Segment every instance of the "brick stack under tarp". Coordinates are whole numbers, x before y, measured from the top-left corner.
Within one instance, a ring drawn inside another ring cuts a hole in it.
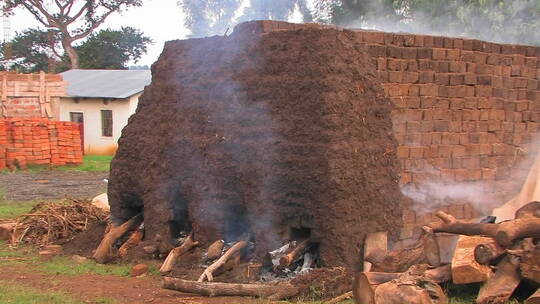
[[[82,156],[81,137],[79,124],[70,122],[51,121],[47,119],[37,118],[28,119],[18,118],[0,120],[0,170],[8,168],[13,169],[17,168],[24,169],[29,164],[52,165],[80,164],[82,161]]]

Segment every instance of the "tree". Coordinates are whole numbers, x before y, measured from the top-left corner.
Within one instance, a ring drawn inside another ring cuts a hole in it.
[[[73,43],[88,36],[102,24],[106,19],[111,14],[125,8],[142,5],[142,0],[53,0],[54,5],[49,8],[43,0],[5,0],[5,11],[11,11],[17,7],[23,7],[28,11],[44,26],[49,29],[55,29],[59,32],[61,45],[70,59],[71,68],[79,68],[79,60],[78,55],[73,46]]]
[[[75,49],[80,57],[80,68],[87,69],[127,69],[127,62],[132,61],[136,62],[147,50],[147,45],[153,41],[150,38],[143,35],[139,30],[129,27],[122,27],[121,30],[103,30],[96,34],[92,34],[85,42]]]
[[[249,20],[259,19],[282,20],[288,20],[292,13],[297,9],[302,13],[305,22],[311,20],[310,11],[307,6],[306,0],[254,0],[250,1],[250,5],[242,9],[243,0],[179,0],[178,3],[186,15],[186,27],[191,30],[191,37],[197,37],[208,36],[217,34],[222,35],[229,29],[231,29],[236,23]]]
[[[138,30],[130,27],[122,27],[121,30],[102,30],[97,33],[92,34],[82,43],[74,48],[80,59],[80,67],[90,69],[126,69],[128,61],[137,61],[147,50],[147,45],[153,41]],[[53,72],[61,72],[69,69],[69,58],[62,51],[60,43],[60,33],[56,31],[45,31],[38,29],[29,29],[17,34],[11,42],[11,56],[4,51],[0,62],[4,70],[13,70],[26,73],[42,71]]]

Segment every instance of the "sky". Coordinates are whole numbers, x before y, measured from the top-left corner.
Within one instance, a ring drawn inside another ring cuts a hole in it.
[[[130,63],[133,65],[150,65],[157,60],[162,51],[164,43],[169,40],[184,39],[189,33],[184,24],[185,16],[180,8],[177,4],[177,0],[145,0],[143,6],[132,8],[121,13],[116,13],[108,17],[105,22],[99,29],[118,29],[123,26],[130,26],[143,31],[145,35],[151,37],[154,42],[148,49],[148,53],[141,58],[137,63]],[[31,27],[36,27],[40,25],[31,14],[22,9],[17,9],[11,19],[11,35],[14,36],[16,32],[20,32],[25,29]],[[4,29],[2,27],[2,35]]]

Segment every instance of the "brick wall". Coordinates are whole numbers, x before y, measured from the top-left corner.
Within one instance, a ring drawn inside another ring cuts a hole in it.
[[[59,98],[66,95],[66,86],[61,75],[55,74],[46,74],[42,72],[38,74],[19,74],[12,72],[0,72],[0,118],[24,117],[27,118],[43,118],[58,119]]]
[[[431,197],[429,202],[458,217],[469,219],[479,216],[478,208],[487,213],[495,205],[502,204],[518,192],[528,171],[528,166],[536,152],[529,143],[537,136],[540,119],[540,48],[531,46],[498,44],[469,39],[378,32],[374,31],[354,30],[354,36],[357,41],[365,44],[387,95],[396,106],[392,114],[395,136],[399,144],[397,153],[401,164],[401,186],[414,188],[427,182],[446,184],[476,185],[475,190],[481,189],[477,199],[447,200]],[[234,31],[247,32],[267,32],[279,30],[298,30],[306,27],[337,28],[333,26],[310,24],[293,24],[271,21],[260,21],[239,25]],[[411,237],[416,228],[435,219],[432,212],[422,212],[405,203],[403,238]],[[475,204],[475,209],[470,205],[471,200],[484,205]]]
[[[8,168],[13,170],[17,167],[23,169],[29,164],[53,165],[80,164],[82,161],[82,155],[81,140],[79,124],[69,122],[51,121],[47,119],[38,118],[32,119],[18,118],[0,119],[0,170]]]

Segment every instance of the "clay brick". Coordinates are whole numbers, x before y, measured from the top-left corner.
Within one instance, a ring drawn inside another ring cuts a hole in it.
[[[449,64],[449,71],[453,73],[462,73],[466,72],[466,63],[457,61],[451,61]]]
[[[446,50],[441,48],[434,48],[432,51],[432,59],[435,60],[445,60],[446,58]]]
[[[407,48],[401,48],[401,52],[402,54],[401,58],[406,59],[417,59],[417,48],[409,47],[405,47]]]
[[[407,60],[407,65],[406,70],[412,72],[417,72],[418,70],[418,64],[416,60],[409,60],[408,62]]]
[[[431,59],[433,55],[433,49],[429,48],[418,48],[417,51],[417,59]]]
[[[419,83],[423,84],[426,83],[433,83],[434,81],[434,77],[435,73],[432,71],[423,71],[419,73]]]
[[[475,89],[475,96],[480,97],[489,97],[493,96],[492,87],[490,86],[476,86]]]
[[[403,72],[402,84],[403,83],[417,83],[419,79],[419,73],[417,72]]]
[[[462,74],[451,74],[450,77],[450,81],[449,79],[450,85],[460,85],[464,83],[464,75]]]
[[[479,64],[485,64],[487,61],[487,54],[479,52],[474,52],[474,63]]]
[[[423,96],[437,96],[438,94],[438,85],[432,84],[424,84],[420,85],[420,95]]]
[[[464,83],[468,85],[473,85],[477,84],[477,78],[476,74],[472,73],[468,73],[464,75]]]
[[[535,57],[526,57],[525,60],[525,66],[532,68],[536,68],[538,63],[538,59]]]
[[[435,83],[442,86],[449,85],[450,83],[450,78],[449,74],[437,73],[435,75]]]
[[[497,54],[489,54],[487,58],[487,64],[492,65],[499,65],[501,61],[501,56]]]
[[[439,73],[448,73],[450,70],[450,62],[446,61],[439,61],[437,63],[435,71]]]
[[[446,59],[449,60],[458,60],[460,59],[461,51],[458,49],[447,49],[446,52]]]
[[[366,43],[374,43],[383,44],[384,42],[384,32],[370,31],[366,31],[364,32],[363,33],[363,38]]]
[[[402,58],[402,48],[395,46],[388,46],[387,49],[387,56],[393,58]]]
[[[415,85],[413,84],[409,86],[407,94],[409,95],[407,96],[412,96],[414,97],[419,96],[420,89],[418,85]]]
[[[402,72],[394,71],[389,71],[388,74],[388,81],[394,83],[401,83],[403,79],[403,74]]]
[[[403,60],[389,58],[387,61],[387,69],[391,71],[402,71],[406,70],[407,66],[407,62]]]
[[[383,57],[387,56],[386,51],[387,53],[386,48],[385,46],[377,45],[368,45],[368,54],[375,57]]]
[[[429,70],[431,71],[436,69],[437,63],[437,62],[431,60],[425,59],[420,59],[422,60],[418,60],[418,69],[422,71]]]

